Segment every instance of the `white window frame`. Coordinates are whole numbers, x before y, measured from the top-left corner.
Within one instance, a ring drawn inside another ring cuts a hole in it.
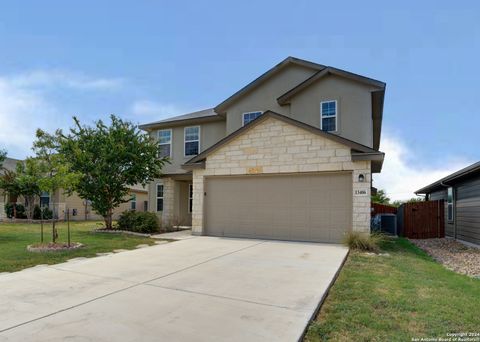
[[[193,183],[190,183],[189,186],[188,193],[189,191],[188,202],[188,212],[191,213],[192,213],[193,207]]]
[[[157,138],[159,142],[159,145],[170,145],[170,152],[168,157],[171,158],[173,150],[172,151],[173,145],[172,143],[173,139],[173,130],[171,129],[162,129],[157,131]],[[161,131],[169,131],[170,133],[170,141],[167,143],[160,143],[160,136],[159,136]]]
[[[164,202],[164,185],[162,184],[157,184],[156,187],[156,211],[159,212],[163,212]],[[162,210],[159,210],[158,205],[158,199],[162,199]],[[159,196],[159,190],[158,192],[159,186],[163,187],[162,188],[162,196]]]
[[[190,157],[198,155],[201,152],[200,149],[201,127],[198,125],[194,126],[189,126],[184,128],[184,142],[183,147],[184,153],[184,157]],[[198,142],[198,154],[186,155],[185,151],[186,152],[185,146],[187,142]],[[198,139],[196,140],[192,140],[186,141],[186,130],[189,128],[198,128]]]
[[[447,187],[447,222],[449,223],[453,223],[455,218],[454,207],[455,194],[454,189],[453,187],[449,187],[448,189]],[[452,195],[451,196],[451,202],[448,193],[451,188]],[[449,217],[449,212],[451,212],[451,217]],[[449,207],[451,207],[451,211],[449,211]]]
[[[326,100],[320,102],[320,128],[323,132],[323,118],[324,118],[322,110],[323,105],[321,104],[325,103],[334,102],[335,104],[335,130],[333,131],[325,131],[328,132],[338,132],[338,116],[339,112],[338,107],[338,101],[336,100]],[[326,114],[325,118],[332,118],[332,116],[327,116]]]
[[[256,113],[260,113],[259,117],[260,116],[263,115],[264,112],[262,111],[256,110],[258,111],[253,111],[242,113],[242,127],[245,126],[245,115],[253,114]]]

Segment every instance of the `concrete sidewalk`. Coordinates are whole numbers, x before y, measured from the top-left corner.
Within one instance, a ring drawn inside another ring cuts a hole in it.
[[[217,340],[242,341],[293,341],[298,339],[347,254],[347,249],[339,245],[202,237],[193,237],[181,241],[89,259],[75,260],[62,264],[38,267],[0,276],[0,341],[58,341],[66,339],[77,341],[213,341]]]

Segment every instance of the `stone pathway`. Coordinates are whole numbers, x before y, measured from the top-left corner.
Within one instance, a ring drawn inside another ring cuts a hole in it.
[[[424,250],[436,260],[441,263],[447,268],[456,272],[474,277],[480,278],[480,249],[468,246],[452,239],[441,238],[443,239],[411,239],[410,241],[420,248]]]

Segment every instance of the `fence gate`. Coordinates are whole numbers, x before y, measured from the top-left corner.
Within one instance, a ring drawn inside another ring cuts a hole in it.
[[[444,224],[445,220],[444,211],[444,203],[443,199],[438,201],[433,201],[409,203],[403,204],[398,214],[403,216],[398,220],[401,222],[401,234],[408,238],[417,239],[440,238],[445,237],[445,228]]]

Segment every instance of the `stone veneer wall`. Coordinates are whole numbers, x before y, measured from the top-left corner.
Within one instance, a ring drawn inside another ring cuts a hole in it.
[[[171,225],[174,218],[174,193],[175,181],[170,178],[162,178],[163,190],[163,211],[161,217],[162,227],[168,227]],[[156,204],[156,196],[155,198],[155,206]]]
[[[353,192],[360,190],[366,191],[366,195],[356,197],[352,192],[353,213],[352,222],[354,231],[370,232],[370,194],[371,174],[370,161],[360,161],[352,162],[349,147],[312,133],[306,130],[273,118],[268,118],[233,140],[207,157],[205,169],[197,169],[193,171],[193,193],[192,230],[194,234],[203,234],[203,221],[204,177],[218,175],[237,175],[271,173],[273,174],[284,173],[334,171],[352,171]],[[359,174],[365,174],[365,181],[361,183],[357,180]]]

